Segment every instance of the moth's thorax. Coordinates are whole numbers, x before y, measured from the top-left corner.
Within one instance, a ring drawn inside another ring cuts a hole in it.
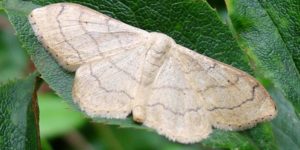
[[[152,32],[147,35],[147,41],[145,57],[141,68],[142,70],[141,83],[138,89],[139,89],[135,98],[133,106],[132,115],[133,113],[133,118],[136,122],[140,122],[140,123],[144,122],[146,116],[145,111],[145,100],[149,98],[149,93],[151,86],[155,80],[156,77],[160,69],[168,57],[169,57],[170,51],[176,44],[173,39],[168,36],[164,34],[155,32]]]
[[[154,79],[159,69],[168,56],[170,51],[174,45],[175,47],[176,45],[176,44],[174,40],[168,36],[164,34],[155,32],[152,32],[148,35],[150,36],[150,40],[146,55],[145,54],[145,59],[143,67],[142,84],[147,85],[151,83]]]

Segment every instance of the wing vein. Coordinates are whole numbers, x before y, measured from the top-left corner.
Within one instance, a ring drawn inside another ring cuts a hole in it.
[[[255,98],[255,92],[256,90],[259,86],[259,84],[256,84],[256,85],[252,87],[252,93],[251,97],[243,101],[239,104],[231,107],[215,107],[208,109],[208,111],[212,111],[220,109],[224,109],[233,110],[240,107],[241,106],[247,103],[248,102],[250,102],[254,100]]]
[[[111,90],[106,88],[102,86],[101,82],[98,77],[94,74],[92,67],[92,66],[93,65],[89,64],[90,75],[97,81],[99,88],[103,90],[108,93],[121,93],[125,95],[130,99],[135,99],[124,90]]]
[[[60,30],[60,32],[64,39],[66,39],[66,35],[64,34],[61,26],[61,22],[60,22],[59,18],[62,14],[65,9],[65,7],[62,3],[61,8],[61,9],[56,17],[56,20],[58,24],[58,26]],[[82,58],[78,50],[68,41],[65,42],[77,53],[78,57],[80,60],[81,62],[82,60]]]

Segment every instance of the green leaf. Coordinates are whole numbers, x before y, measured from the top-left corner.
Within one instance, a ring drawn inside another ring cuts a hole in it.
[[[142,1],[134,0],[136,1],[116,0],[111,1],[99,0],[86,0],[82,1],[67,1],[70,2],[76,2],[90,7],[131,25],[150,31],[158,31],[167,34],[175,39],[177,43],[181,44],[198,52],[239,68],[253,75],[253,73],[248,64],[247,57],[239,47],[228,27],[221,20],[216,11],[211,8],[206,2],[202,1],[187,0],[159,1],[154,0]],[[66,71],[62,68],[56,62],[38,42],[32,31],[27,19],[27,16],[31,9],[47,4],[58,2],[63,2],[58,0],[38,0],[34,1],[37,5],[30,2],[25,2],[18,0],[6,0],[4,4],[9,17],[17,32],[17,34],[24,47],[30,55],[36,67],[41,74],[43,78],[57,94],[73,105],[71,93],[74,74]],[[213,133],[210,138],[206,139],[203,143],[206,147],[236,149],[236,148],[245,149],[258,149],[265,146],[257,146],[257,144],[265,144],[267,140],[273,141],[273,134],[269,132],[271,130],[269,123],[265,126],[252,129],[246,133],[238,132],[227,132],[219,130]],[[93,118],[95,121],[119,125],[123,127],[130,127],[148,129],[140,125],[135,124],[131,118],[125,120]],[[256,138],[262,134],[266,135],[263,138]]]
[[[274,0],[272,1],[267,1],[259,0],[258,2],[260,3],[261,7],[265,9],[269,17],[278,31],[279,34],[282,40],[285,44],[286,48],[291,56],[299,72],[300,68],[300,18],[300,10],[299,12],[300,5],[300,1],[298,0],[288,0],[284,2]]]
[[[2,23],[0,30],[0,83],[4,83],[9,80],[13,80],[13,79],[22,77],[24,76],[24,72],[27,67],[28,57],[26,57],[26,53],[21,49],[20,44],[15,35],[14,32],[11,27],[8,23],[8,19],[3,11],[0,11],[0,18]]]
[[[3,4],[2,0],[0,2],[0,10],[3,10]]]
[[[278,116],[272,122],[273,130],[276,142],[280,149],[300,149],[300,138],[299,129],[300,123],[299,119],[300,109],[300,77],[299,73],[300,33],[299,28],[300,22],[299,1],[295,0],[281,1],[267,1],[257,0],[253,1],[241,0],[228,0],[227,2],[229,14],[239,43],[247,52],[256,71],[260,77],[269,80],[270,87],[275,86],[277,91],[274,95],[274,88],[270,88],[273,99],[276,101],[278,109]]]
[[[214,148],[233,149],[252,150],[254,150],[259,149],[251,139],[245,135],[242,135],[235,132],[228,132],[225,134],[223,133],[225,132],[218,129],[215,129],[213,134],[211,135],[210,139],[206,140],[203,141],[203,145],[208,146]]]
[[[35,86],[36,78],[38,74],[36,72],[25,79],[13,81],[3,85],[0,88],[0,141],[0,149],[30,149],[34,150],[39,148],[38,121],[38,109],[34,102],[36,100],[35,93]]]
[[[283,27],[281,24],[277,24],[276,20],[269,14],[275,10],[268,9],[272,4],[267,2],[242,0],[232,1],[228,0],[228,11],[238,37],[238,40],[241,46],[246,50],[256,69],[264,78],[269,79],[277,88],[281,89],[284,95],[294,106],[297,113],[300,113],[300,75],[297,69],[291,53],[295,50],[289,49],[288,45],[292,42],[293,45],[300,46],[299,41],[294,40],[287,42],[284,37],[280,32]],[[300,30],[294,30],[299,36]],[[292,3],[292,1],[285,1],[284,3]],[[293,34],[285,33],[286,35],[293,36]],[[299,12],[296,8],[294,11]],[[286,9],[292,9],[291,7]],[[298,16],[298,22],[300,20]],[[278,21],[281,18],[277,18]],[[294,51],[300,51],[298,49]]]
[[[280,90],[273,87],[271,87],[269,91],[272,96],[275,100],[277,104],[278,108],[278,116],[272,121],[273,131],[275,135],[275,139],[277,144],[279,148],[283,150],[287,149],[292,150],[296,150],[300,149],[300,121],[298,117],[293,108],[293,105],[285,98]]]
[[[64,103],[62,99],[57,96],[53,94],[47,93],[49,94],[40,94],[38,95],[40,112],[40,133],[41,138],[49,138],[57,136],[62,135],[83,125],[86,121],[86,120],[82,114],[77,111],[72,110],[66,103]]]

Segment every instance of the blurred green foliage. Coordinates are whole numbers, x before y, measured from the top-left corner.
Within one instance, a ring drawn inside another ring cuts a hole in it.
[[[0,9],[0,83],[17,78],[23,77],[25,73],[28,62],[28,57],[26,53],[20,46],[20,44],[17,39],[13,29],[8,21],[6,14],[2,11]]]
[[[73,109],[68,105],[60,98],[52,93],[47,92],[49,93],[41,93],[38,95],[40,112],[40,134],[41,138],[51,138],[53,137],[62,135],[83,125],[86,121],[82,113],[78,112]]]

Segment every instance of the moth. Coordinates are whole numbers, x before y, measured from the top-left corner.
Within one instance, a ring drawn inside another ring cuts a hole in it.
[[[275,117],[277,112],[274,102],[262,85],[252,77],[246,73],[233,67],[195,52],[178,44],[170,37],[162,33],[150,32],[128,25],[84,6],[70,3],[58,3],[39,8],[33,10],[29,16],[29,20],[33,30],[38,39],[64,69],[75,72],[72,94],[74,102],[90,117],[118,118],[123,119],[132,114],[134,121],[141,123],[146,126],[154,129],[171,140],[183,143],[195,143],[207,138],[214,128],[218,128],[226,130],[243,130],[254,126],[260,122],[270,120]]]

